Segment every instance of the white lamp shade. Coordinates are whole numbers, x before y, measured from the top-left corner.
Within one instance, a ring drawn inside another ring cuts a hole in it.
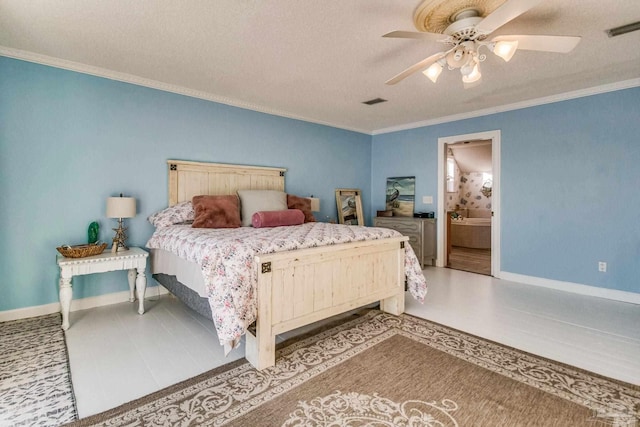
[[[110,197],[107,199],[106,216],[109,218],[131,218],[135,217],[136,213],[136,199],[132,197]]]
[[[466,74],[463,75],[462,80],[465,83],[472,83],[477,81],[481,78],[481,74],[479,70],[478,64],[476,63],[474,67],[472,69],[470,73]]]
[[[422,73],[429,78],[433,83],[437,83],[436,82],[443,69],[442,65],[438,62],[435,62]]]
[[[500,57],[506,62],[507,62],[512,58],[516,51],[518,47],[518,41],[517,40],[513,41],[498,41],[495,45],[493,51],[496,55]]]
[[[320,202],[319,198],[309,197],[309,198],[311,202],[311,211],[315,212],[319,212],[320,210]]]

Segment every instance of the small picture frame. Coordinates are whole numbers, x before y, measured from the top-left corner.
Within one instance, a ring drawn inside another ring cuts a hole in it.
[[[338,221],[340,224],[365,226],[362,207],[361,192],[359,189],[335,189],[338,215]]]

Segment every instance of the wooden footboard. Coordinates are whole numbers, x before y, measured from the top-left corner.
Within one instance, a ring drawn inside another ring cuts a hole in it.
[[[284,332],[378,301],[383,311],[396,315],[404,313],[404,245],[408,238],[403,236],[387,239],[343,244],[256,256],[258,271],[258,310],[255,335],[247,331],[246,338],[246,359],[260,371],[275,364],[275,336]]]
[[[246,358],[259,370],[275,364],[275,336],[279,334],[380,300],[382,310],[397,315],[404,311],[404,245],[408,237],[395,237],[387,239],[336,245],[257,256],[256,261],[258,268],[258,306],[256,334],[246,333]],[[285,191],[285,168],[279,168],[195,162],[176,160],[168,160],[169,205],[191,200],[194,195],[211,195],[234,194],[241,189]]]

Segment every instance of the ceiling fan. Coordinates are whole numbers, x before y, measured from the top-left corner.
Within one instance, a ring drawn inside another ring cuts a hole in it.
[[[507,0],[492,11],[488,11],[486,5],[479,1],[470,3],[478,3],[477,7],[467,2],[444,0],[426,0],[415,10],[414,21],[418,29],[425,30],[420,32],[394,31],[383,35],[383,37],[419,39],[437,41],[446,45],[445,50],[429,56],[386,81],[390,85],[396,84],[410,75],[421,70],[431,81],[436,82],[445,65],[451,70],[460,69],[465,87],[473,86],[480,81],[481,76],[479,64],[488,57],[480,50],[484,48],[508,62],[515,53],[517,49],[564,53],[570,52],[579,42],[581,38],[572,36],[530,35],[503,35],[487,39],[490,34],[500,27],[541,3],[544,0]],[[494,4],[499,4],[501,0],[493,0]],[[456,9],[456,3],[461,4],[460,8]],[[437,23],[436,15],[441,15]]]

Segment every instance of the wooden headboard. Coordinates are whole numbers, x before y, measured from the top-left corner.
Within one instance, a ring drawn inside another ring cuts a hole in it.
[[[194,195],[226,195],[235,194],[237,190],[243,189],[256,190],[285,190],[285,175],[286,169],[282,168],[239,165],[208,163],[176,160],[168,160],[169,178],[169,207],[181,202],[190,201]]]

